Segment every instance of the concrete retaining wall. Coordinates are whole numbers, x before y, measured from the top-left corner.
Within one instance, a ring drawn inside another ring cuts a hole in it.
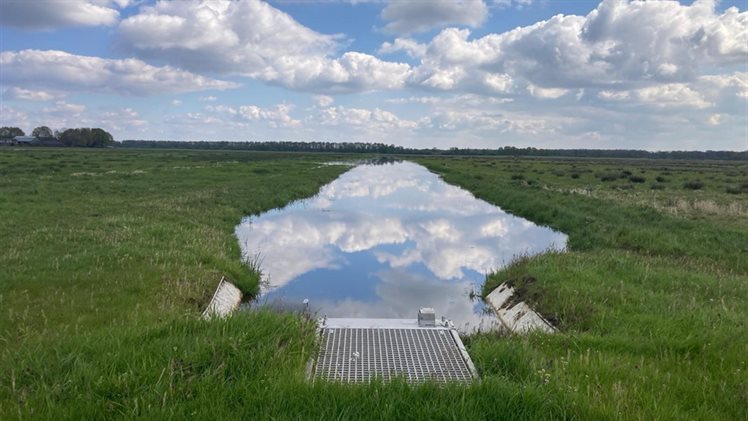
[[[492,306],[502,323],[510,330],[517,333],[527,333],[531,331],[538,330],[548,333],[552,333],[557,330],[541,316],[529,307],[526,303],[522,302],[512,303],[511,300],[515,292],[513,288],[504,283],[495,288],[485,299]]]
[[[242,293],[236,286],[222,278],[211,300],[202,315],[202,319],[210,319],[214,317],[225,317],[235,310],[240,304],[242,297]]]

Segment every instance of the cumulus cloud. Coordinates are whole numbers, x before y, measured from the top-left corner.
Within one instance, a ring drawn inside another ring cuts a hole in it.
[[[642,105],[660,108],[676,108],[681,109],[686,108],[703,109],[732,104],[736,105],[748,98],[748,73],[737,72],[730,74],[701,76],[690,83],[673,83],[657,85],[633,90],[625,90],[615,91],[603,90],[599,92],[597,97],[605,101],[642,106]]]
[[[119,42],[126,48],[146,58],[157,58],[192,71],[242,75],[295,89],[327,93],[402,88],[409,73],[409,65],[402,63],[386,62],[367,54],[352,51],[335,58],[339,36],[320,34],[300,24],[287,14],[259,0],[216,1],[201,0],[164,1],[142,8],[139,13],[122,21],[119,27]]]
[[[68,103],[64,101],[58,101],[52,106],[43,108],[42,111],[44,113],[54,115],[71,116],[75,116],[79,115],[87,109],[84,105]]]
[[[515,101],[511,98],[501,98],[472,94],[459,94],[461,95],[438,96],[413,96],[401,98],[395,98],[384,101],[393,104],[415,104],[432,105],[438,107],[451,107],[463,110],[473,109],[479,107],[496,108],[497,105],[509,103]]]
[[[492,7],[496,7],[501,9],[504,8],[509,8],[511,7],[519,9],[529,6],[535,1],[533,0],[492,0],[490,4]]]
[[[3,84],[36,89],[43,88],[68,92],[88,92],[145,95],[155,93],[176,93],[215,89],[226,89],[236,87],[234,83],[212,79],[168,66],[156,67],[136,59],[107,59],[96,57],[75,55],[61,51],[22,50],[18,52],[6,51],[0,53],[0,65],[3,69]]]
[[[529,84],[527,88],[531,95],[538,98],[549,99],[555,99],[559,98],[569,92],[569,90],[560,88],[542,88],[533,84]]]
[[[190,112],[180,115],[169,115],[164,118],[164,123],[180,128],[184,128],[187,127],[191,132],[195,129],[203,129],[203,134],[207,133],[211,133],[215,135],[217,128],[223,128],[224,130],[228,123],[215,115],[198,112]],[[185,139],[194,139],[194,137],[185,137]],[[209,128],[208,131],[204,129]]]
[[[748,99],[748,72],[736,72],[731,74],[711,75],[701,76],[697,82],[700,87],[699,89],[706,92],[710,95],[715,95],[719,93],[723,96],[740,98],[744,99]]]
[[[682,5],[676,2],[631,2],[615,0],[605,0],[587,16],[555,16],[548,20],[500,34],[491,34],[472,40],[468,29],[446,28],[426,44],[417,44],[406,38],[383,44],[379,50],[390,53],[396,51],[416,51],[420,60],[408,79],[409,84],[439,90],[481,90],[487,88],[500,92],[508,91],[517,84],[546,98],[561,96],[563,91],[553,89],[595,88],[613,90],[622,90],[669,83],[682,83],[694,80],[705,69],[734,67],[748,60],[748,13],[731,7],[721,14],[716,13],[714,2],[698,1],[691,5]]]
[[[236,106],[210,104],[205,106],[203,112],[175,115],[167,117],[169,124],[184,124],[190,126],[204,125],[204,133],[215,132],[215,128],[251,129],[255,136],[297,136],[301,133],[312,133],[318,138],[350,140],[349,135],[356,134],[408,133],[419,129],[425,120],[417,121],[402,118],[392,112],[376,107],[370,109],[339,106],[319,106],[298,111],[294,106],[287,104],[277,104],[273,106],[244,105]],[[263,132],[263,128],[273,129],[273,131]],[[325,102],[325,98],[319,98],[320,101]]]
[[[440,91],[472,92],[506,97],[523,93],[546,99],[560,98],[570,90],[595,89],[612,91],[636,89],[666,83],[689,83],[707,69],[734,67],[748,60],[748,13],[732,8],[717,14],[713,1],[698,1],[689,6],[674,2],[636,2],[605,0],[587,16],[559,15],[532,25],[473,39],[469,29],[446,28],[425,44],[404,36],[384,43],[378,49],[379,54],[405,53],[417,61],[417,65],[387,61],[365,53],[349,51],[339,55],[342,37],[318,33],[300,24],[287,14],[259,0],[216,1],[186,0],[159,2],[122,21],[119,28],[119,44],[145,58],[156,58],[191,71],[241,75],[294,89],[328,94],[377,90],[395,90],[411,87]],[[485,4],[481,1],[445,1],[433,2],[393,1],[382,10],[396,30],[406,16],[437,22],[440,13],[469,26],[475,26],[485,18]],[[399,29],[420,28],[419,22],[411,22]],[[426,8],[429,12],[414,12]]]
[[[483,0],[436,0],[424,1],[402,0],[391,0],[381,13],[382,19],[388,22],[384,28],[387,32],[398,33],[408,33],[425,31],[433,28],[451,25],[464,25],[472,27],[478,27],[484,22],[488,15],[488,9]]]
[[[384,42],[378,50],[378,54],[389,54],[402,51],[415,58],[420,58],[424,56],[426,52],[426,46],[414,40],[406,38],[398,38],[393,42]]]
[[[294,107],[286,104],[278,104],[274,107],[270,108],[265,108],[254,105],[242,105],[238,107],[234,107],[222,105],[214,106],[210,105],[205,107],[206,111],[232,116],[236,121],[253,122],[265,122],[270,128],[281,128],[298,127],[301,125],[301,121],[291,117],[290,113]]]
[[[121,130],[127,127],[140,127],[147,126],[148,122],[140,117],[139,113],[135,110],[129,107],[122,108],[103,112],[98,115],[98,119],[105,123],[106,127],[110,127],[114,130]]]
[[[315,103],[318,107],[327,107],[331,105],[334,101],[335,100],[331,97],[326,95],[314,95],[313,99]]]
[[[714,125],[718,125],[722,123],[723,119],[723,115],[719,114],[711,114],[707,119],[707,124]]]
[[[59,95],[46,91],[32,90],[15,87],[7,88],[3,93],[3,99],[10,100],[40,101],[50,101],[59,97]]]
[[[489,131],[499,133],[512,133],[537,136],[538,135],[550,135],[560,130],[574,120],[569,118],[530,116],[514,113],[499,113],[488,111],[438,111],[426,118],[422,126],[434,129],[455,131],[459,130],[480,131]]]
[[[513,76],[496,66],[494,71],[489,64],[498,62],[500,53],[498,46],[490,36],[469,42],[470,31],[466,29],[449,28],[442,31],[426,44],[413,46],[410,41],[402,43],[399,38],[392,43],[381,46],[386,52],[400,51],[420,51],[420,62],[410,73],[408,80],[409,86],[446,91],[462,91],[500,94],[510,92],[515,84]]]
[[[417,127],[418,123],[414,121],[402,119],[393,113],[379,108],[370,109],[339,107],[331,107],[321,110],[317,119],[318,123],[322,125],[335,126],[346,126],[352,128],[363,129],[369,131],[377,131],[397,129],[413,129]]]
[[[603,99],[617,101],[631,101],[641,104],[647,104],[659,107],[681,107],[706,108],[714,105],[705,100],[702,95],[692,89],[688,85],[680,83],[673,83],[643,88],[631,91],[619,91],[615,92],[605,91],[600,92],[599,97]]]
[[[118,22],[120,14],[117,8],[125,8],[128,4],[129,0],[68,0],[64,1],[56,0],[5,0],[0,3],[0,25],[32,29],[51,29],[69,26],[89,26],[112,25]]]

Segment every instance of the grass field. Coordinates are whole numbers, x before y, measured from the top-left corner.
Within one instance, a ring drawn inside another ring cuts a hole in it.
[[[748,327],[748,186],[748,163],[601,160],[544,160],[469,158],[424,158],[417,160],[450,181],[513,213],[568,233],[571,251],[523,259],[487,279],[487,289],[508,278],[527,285],[527,299],[559,324],[561,334],[521,336],[476,335],[465,339],[483,381],[468,388],[409,387],[401,383],[355,387],[304,383],[303,368],[315,349],[313,324],[290,316],[261,312],[239,315],[224,321],[204,322],[196,319],[222,274],[234,280],[246,291],[255,291],[259,277],[242,264],[233,231],[242,216],[257,213],[312,194],[347,168],[317,165],[331,156],[233,152],[39,149],[0,149],[0,419],[29,418],[38,419],[131,417],[178,418],[389,419],[746,419],[748,415]]]
[[[488,277],[484,294],[507,279],[527,288],[526,299],[561,328],[562,334],[553,336],[507,337],[499,341],[490,336],[474,338],[469,347],[483,371],[511,377],[523,366],[523,376],[541,375],[566,402],[586,403],[612,417],[650,419],[746,419],[748,415],[748,240],[748,163],[733,163],[623,160],[554,160],[432,159],[421,161],[452,184],[459,185],[513,213],[568,233],[570,252],[517,259],[514,264]]]

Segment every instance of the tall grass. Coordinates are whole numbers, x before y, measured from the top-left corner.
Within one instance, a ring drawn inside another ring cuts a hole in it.
[[[718,188],[707,185],[697,193],[686,190],[651,192],[645,185],[614,193],[608,186],[608,177],[581,176],[578,182],[555,176],[553,172],[571,165],[586,167],[596,172],[609,171],[610,164],[597,161],[552,162],[533,160],[480,162],[475,160],[423,159],[423,163],[442,174],[446,181],[461,186],[513,213],[568,233],[570,251],[519,259],[487,278],[484,295],[503,281],[522,283],[526,297],[541,313],[558,324],[561,334],[503,338],[477,337],[470,342],[470,351],[485,376],[492,365],[486,365],[486,355],[493,355],[496,373],[511,373],[512,378],[543,377],[547,383],[556,387],[548,391],[572,403],[585,404],[612,418],[665,419],[743,419],[748,416],[746,371],[748,346],[748,224],[738,222],[745,216],[734,214],[728,222],[723,212],[689,207],[688,212],[674,213],[661,205],[663,200],[690,203],[708,200],[714,204],[731,203],[733,208],[743,206]],[[707,165],[716,175],[747,168],[748,164],[686,163],[668,163],[673,181],[685,183]],[[538,185],[532,186],[502,182],[519,168],[541,174]],[[650,161],[617,161],[638,173],[654,172]],[[583,195],[571,193],[583,188],[591,193]],[[475,182],[476,173],[482,175],[483,182]]]

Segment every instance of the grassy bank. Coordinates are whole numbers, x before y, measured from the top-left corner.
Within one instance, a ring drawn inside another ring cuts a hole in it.
[[[557,321],[563,333],[555,336],[503,337],[483,334],[465,339],[483,381],[467,388],[410,387],[400,384],[349,387],[303,382],[304,365],[315,349],[312,324],[296,318],[260,312],[208,323],[196,319],[222,274],[253,291],[258,277],[241,264],[233,229],[242,216],[257,213],[309,195],[346,169],[315,164],[329,156],[231,152],[102,150],[0,149],[0,419],[97,418],[144,416],[152,418],[353,419],[604,419],[608,418],[739,419],[747,417],[746,352],[748,223],[745,212],[748,194],[727,192],[747,178],[745,164],[664,164],[660,161],[573,161],[431,158],[422,160],[431,170],[512,212],[569,233],[572,252],[522,260],[488,279],[488,287],[508,278],[528,283],[528,299]],[[704,184],[698,190],[683,186],[696,177]],[[650,188],[659,175],[666,187]]]
[[[449,182],[461,186],[515,214],[568,233],[570,252],[521,259],[487,279],[484,294],[507,279],[526,287],[526,299],[558,325],[563,333],[554,336],[508,337],[500,342],[491,337],[476,337],[471,343],[471,353],[485,372],[491,366],[499,376],[518,372],[539,372],[564,400],[588,404],[612,417],[648,419],[745,419],[748,415],[748,325],[748,191],[738,191],[748,180],[747,163],[683,162],[621,160],[537,160],[435,159],[421,161]]]
[[[256,291],[259,277],[243,266],[233,230],[239,219],[315,193],[319,186],[335,178],[344,168],[317,165],[318,158],[261,153],[39,149],[4,149],[0,150],[0,336],[2,364],[0,383],[0,411],[39,410],[39,399],[55,408],[54,394],[48,396],[44,387],[63,389],[76,382],[65,375],[73,362],[87,360],[71,350],[88,342],[114,353],[120,352],[120,337],[192,316],[203,308],[222,275],[230,278],[248,292]],[[124,360],[138,354],[137,346],[131,346]],[[94,381],[85,372],[76,381]],[[99,363],[86,363],[89,369],[102,369]]]

